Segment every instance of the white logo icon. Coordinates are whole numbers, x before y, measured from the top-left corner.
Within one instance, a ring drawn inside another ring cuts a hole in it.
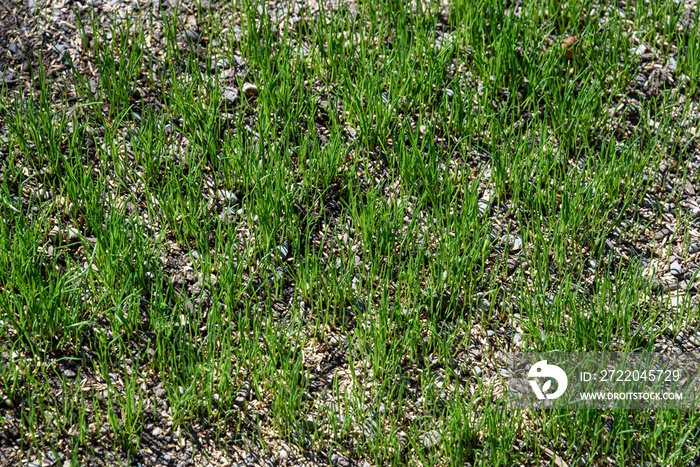
[[[540,389],[538,382],[531,380],[529,382],[536,396],[539,400],[559,398],[566,390],[568,386],[568,379],[566,374],[559,366],[547,364],[547,360],[541,360],[533,365],[528,372],[528,377],[533,378],[549,378]],[[546,393],[551,388],[552,382],[553,378],[557,383],[557,390],[551,394]]]

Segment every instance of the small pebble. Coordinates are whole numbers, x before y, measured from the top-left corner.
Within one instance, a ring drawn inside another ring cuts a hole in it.
[[[289,248],[287,242],[283,242],[278,248],[278,250],[280,254],[280,259],[284,260],[285,259],[286,259],[289,253]]]
[[[226,69],[230,68],[230,60],[223,58],[225,59],[220,59],[216,61],[216,68],[222,69]]]
[[[676,71],[677,67],[677,62],[675,58],[674,57],[670,57],[668,61],[667,66],[670,71]]]
[[[511,250],[514,251],[520,250],[522,246],[522,239],[520,236],[516,236],[513,241],[513,244]]]
[[[489,200],[483,198],[478,201],[477,208],[478,206],[479,213],[481,216],[485,215],[489,209]]]
[[[242,92],[246,98],[250,98],[255,97],[258,95],[258,89],[256,85],[251,83],[245,83],[242,88]]]
[[[645,196],[642,201],[642,206],[646,208],[653,209],[658,209],[658,202],[653,200],[649,197]]]
[[[56,226],[54,226],[49,232],[48,236],[49,240],[53,241],[58,238],[59,238],[60,234],[60,231],[58,227]]]
[[[421,442],[423,446],[426,450],[430,450],[437,446],[440,439],[440,434],[437,430],[433,430],[428,432],[421,436]]]
[[[222,102],[224,106],[230,106],[234,104],[237,100],[238,96],[238,89],[234,87],[226,87],[223,92],[223,100]]]
[[[677,277],[682,275],[682,267],[678,261],[674,261],[670,266],[670,270],[671,274]]]
[[[195,42],[199,42],[201,35],[199,32],[191,29],[185,29],[185,37],[189,40]]]
[[[68,230],[68,238],[69,242],[73,242],[78,240],[79,238],[79,231],[74,227],[69,227]]]
[[[645,45],[641,44],[634,50],[634,54],[641,56],[642,55],[646,52],[647,49]]]

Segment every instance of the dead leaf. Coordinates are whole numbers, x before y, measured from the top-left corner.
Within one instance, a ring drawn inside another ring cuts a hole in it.
[[[561,46],[563,51],[564,49],[565,51],[565,59],[570,61],[573,57],[573,49],[574,43],[578,40],[578,36],[571,36],[563,41]]]

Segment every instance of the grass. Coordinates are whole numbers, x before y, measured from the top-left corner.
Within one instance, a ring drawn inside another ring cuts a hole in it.
[[[499,353],[522,348],[565,351],[654,350],[667,332],[694,334],[699,308],[690,298],[673,310],[645,271],[652,260],[688,250],[699,224],[681,204],[685,180],[699,186],[696,137],[682,122],[698,111],[698,27],[681,27],[685,6],[675,1],[615,3],[455,1],[445,22],[435,3],[418,2],[415,9],[389,0],[357,5],[357,14],[322,3],[295,19],[272,21],[265,4],[237,2],[212,12],[193,10],[207,43],[200,45],[180,39],[184,25],[175,12],[165,12],[162,46],[152,44],[153,10],[142,9],[109,26],[82,12],[80,31],[87,46],[59,77],[50,77],[42,65],[32,70],[32,85],[0,93],[0,122],[5,134],[0,184],[0,402],[0,430],[17,427],[23,458],[63,452],[73,466],[98,455],[98,439],[124,465],[139,460],[149,424],[169,423],[168,432],[187,438],[187,426],[210,434],[222,447],[253,439],[262,453],[277,459],[279,439],[299,450],[342,455],[380,465],[565,465],[687,465],[698,456],[698,414],[684,411],[510,411],[499,396]],[[656,48],[656,61],[677,57],[676,84],[639,98],[636,78],[642,64],[635,50],[641,42]],[[255,83],[258,92],[227,107],[218,60],[243,61],[231,86]],[[653,237],[671,217],[674,234],[662,248]],[[560,43],[576,34],[571,60]],[[166,389],[165,407],[153,395],[157,383]],[[436,442],[426,448],[425,434],[436,431]],[[100,81],[85,77],[89,62]],[[653,199],[660,209],[645,207],[644,199]]]

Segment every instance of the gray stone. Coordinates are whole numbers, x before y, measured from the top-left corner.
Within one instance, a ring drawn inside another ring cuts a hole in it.
[[[674,57],[670,57],[667,64],[668,69],[673,72],[676,71],[677,67],[677,62],[675,58]]]
[[[64,370],[63,375],[66,377],[70,378],[74,378],[76,377],[76,373],[71,370],[67,369],[68,370]]]
[[[223,99],[222,103],[225,107],[229,107],[233,105],[237,101],[239,92],[237,88],[233,87],[226,87],[223,92]]]
[[[507,269],[508,273],[512,273],[518,268],[519,264],[519,259],[516,257],[509,257],[507,261]]]
[[[513,241],[513,246],[512,244],[511,250],[516,251],[521,249],[522,245],[522,239],[520,236],[516,236]]]
[[[513,340],[514,345],[518,346],[522,343],[522,339],[523,335],[520,333],[515,333]]]
[[[225,59],[218,59],[215,64],[217,69],[226,69],[230,68],[230,62],[228,59],[224,58]]]
[[[246,380],[241,386],[238,392],[234,403],[239,406],[243,406],[245,402],[250,396],[250,383]]]
[[[685,333],[681,331],[674,339],[677,344],[681,344],[685,341],[686,337],[686,335]]]
[[[77,228],[73,227],[68,227],[68,241],[71,242],[77,241],[79,239],[79,235],[80,233]]]
[[[152,435],[155,437],[159,437],[163,435],[163,431],[161,428],[157,427],[154,430],[153,428]]]
[[[217,191],[217,195],[220,199],[224,201],[229,205],[236,205],[240,203],[240,199],[236,194],[232,192],[227,190],[219,189]]]
[[[480,301],[479,308],[482,311],[489,311],[491,307],[491,305],[488,299],[484,298]]]
[[[280,259],[284,259],[283,260],[287,258],[289,253],[289,248],[287,242],[283,242],[278,248],[280,255]]]
[[[674,261],[670,266],[670,270],[671,274],[677,277],[682,275],[683,271],[682,267],[678,261]]]
[[[642,55],[646,52],[647,49],[645,45],[641,44],[634,50],[634,54],[641,56]]]
[[[478,207],[479,213],[482,216],[486,214],[489,210],[490,206],[490,201],[485,198],[481,198],[483,199],[479,199],[477,207]]]
[[[200,41],[201,36],[200,32],[190,29],[185,29],[184,34],[185,32],[185,36],[189,41],[198,42]]]
[[[700,247],[698,244],[692,243],[694,244],[690,244],[688,252],[692,254],[697,252],[700,251]]]
[[[436,430],[432,430],[420,436],[421,443],[423,447],[427,450],[431,450],[437,446],[439,442],[440,438],[440,433]]]
[[[55,226],[49,231],[48,237],[50,241],[55,241],[56,239],[60,239],[60,232],[59,227]]]
[[[46,455],[46,460],[51,463],[54,463],[58,461],[58,460],[62,461],[66,458],[65,457],[62,453],[57,453],[58,458],[56,458],[56,453],[55,455],[53,451],[49,451]]]
[[[475,376],[480,377],[482,376],[483,372],[481,368],[477,365],[474,365],[473,370]]]
[[[658,209],[658,205],[659,206],[657,201],[653,200],[647,196],[645,196],[642,201],[642,206],[646,208],[653,209]]]
[[[615,247],[615,245],[608,239],[606,239],[604,243],[604,245],[606,252],[609,252],[614,251]]]

